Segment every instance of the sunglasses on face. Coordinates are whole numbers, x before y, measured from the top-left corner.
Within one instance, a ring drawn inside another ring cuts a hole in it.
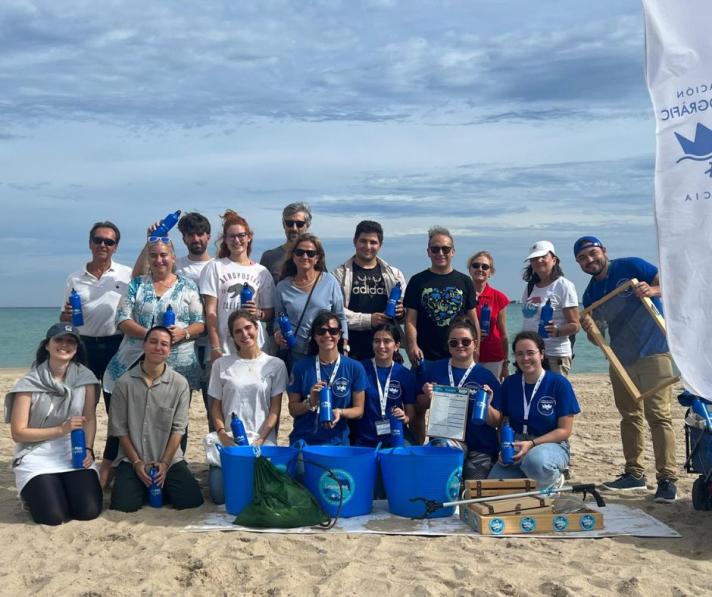
[[[248,237],[250,233],[244,232],[240,232],[242,233],[230,234],[232,235],[227,235],[227,240],[233,242],[237,240],[241,241]]]
[[[315,330],[315,334],[319,336],[323,336],[328,333],[332,336],[338,336],[341,331],[339,327],[320,327]]]
[[[150,236],[147,241],[151,244],[156,244],[160,243],[165,244],[169,244],[170,242],[170,238],[166,236]]]
[[[306,225],[306,221],[292,220],[284,220],[284,226],[287,228],[292,228],[297,227],[295,228],[301,229]]]
[[[318,251],[309,249],[296,248],[294,251],[294,255],[298,257],[301,257],[305,255],[310,258],[314,258],[318,255]]]
[[[461,345],[464,347],[468,347],[475,341],[470,338],[461,338],[459,339],[452,339],[447,342],[450,348],[455,348]]]
[[[444,255],[448,255],[450,254],[452,250],[452,246],[430,246],[429,249],[431,253],[436,254],[441,253]]]
[[[487,271],[490,269],[490,265],[489,265],[485,263],[474,262],[470,264],[470,268],[476,270],[480,269],[483,271]]]
[[[93,244],[98,245],[104,245],[108,247],[111,247],[117,244],[115,240],[113,239],[96,236],[91,239]]]

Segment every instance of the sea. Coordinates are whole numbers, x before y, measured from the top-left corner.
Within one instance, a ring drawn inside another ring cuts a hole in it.
[[[59,308],[0,308],[0,368],[29,368],[34,358],[37,347],[49,327],[58,320]],[[574,348],[575,357],[573,362],[572,373],[606,373],[609,366],[598,348],[589,342],[583,332],[579,332]],[[508,330],[510,339],[521,329],[522,319],[520,305],[512,302],[507,309]]]

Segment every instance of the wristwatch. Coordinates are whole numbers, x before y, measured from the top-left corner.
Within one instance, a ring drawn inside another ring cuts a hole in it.
[[[187,328],[185,330],[186,335],[185,336],[185,341],[189,341],[191,339],[191,335]]]
[[[302,402],[306,407],[309,412],[316,412],[318,407],[317,405],[312,405],[310,397],[306,397]]]

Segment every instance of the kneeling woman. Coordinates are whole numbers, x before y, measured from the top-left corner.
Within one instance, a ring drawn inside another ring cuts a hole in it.
[[[470,414],[474,406],[474,396],[483,387],[498,396],[500,389],[500,385],[496,377],[484,367],[476,363],[477,349],[476,331],[469,319],[461,318],[454,321],[450,326],[448,333],[448,349],[452,357],[433,362],[429,365],[424,376],[427,381],[423,386],[423,394],[419,398],[422,407],[430,408],[434,384],[468,389],[470,393],[464,446],[461,442],[440,438],[431,438],[431,445],[445,445],[456,444],[466,452],[466,456],[463,468],[463,476],[465,480],[486,478],[496,459],[499,450],[497,436],[494,430],[485,424],[477,425],[472,423]]]
[[[212,366],[208,393],[211,398],[211,416],[219,443],[224,446],[231,446],[235,444],[233,437],[226,430],[230,425],[233,413],[242,420],[250,445],[277,445],[277,428],[281,410],[282,396],[287,384],[287,368],[281,359],[267,355],[258,346],[259,322],[256,315],[246,310],[236,310],[229,316],[227,324],[238,354],[228,354],[216,360]],[[219,505],[225,502],[221,467],[210,465],[209,484],[211,498]]]
[[[184,459],[180,444],[188,423],[190,389],[187,379],[165,364],[171,352],[172,334],[167,327],[157,326],[148,330],[143,341],[143,355],[140,361],[117,380],[112,393],[109,416],[109,434],[119,439],[119,453],[115,462],[116,472],[110,508],[126,512],[133,512],[141,508],[147,495],[147,489],[151,484],[150,469],[157,468],[155,482],[163,489],[164,499],[176,509],[195,508],[203,503],[201,492]]]
[[[544,340],[535,332],[521,332],[514,338],[513,347],[517,371],[503,382],[501,394],[493,396],[488,411],[488,423],[494,427],[501,428],[504,418],[508,417],[516,437],[514,463],[510,465],[496,464],[490,474],[490,478],[515,478],[524,477],[536,480],[540,488],[563,484],[563,473],[568,467],[570,458],[568,439],[572,433],[574,416],[581,411],[570,382],[562,375],[545,370]]]
[[[331,444],[349,445],[349,429],[347,420],[361,419],[364,409],[364,392],[367,385],[366,375],[362,365],[357,361],[341,355],[339,350],[342,343],[340,321],[337,315],[329,311],[320,311],[314,319],[310,332],[309,355],[295,363],[288,388],[289,398],[289,412],[294,418],[294,426],[290,438],[290,444],[302,439],[309,445]],[[332,421],[319,424],[319,394],[324,386],[330,386],[332,397]]]
[[[404,426],[408,425],[415,415],[415,375],[398,362],[394,361],[400,347],[401,335],[399,327],[389,321],[373,328],[373,344],[374,358],[362,361],[369,382],[365,392],[364,416],[353,424],[354,440],[355,445],[375,447],[379,442],[383,442],[384,446],[390,445],[390,426],[389,417],[392,415],[403,422]]]
[[[102,494],[92,448],[96,430],[95,409],[99,382],[90,370],[84,366],[85,354],[76,328],[66,323],[57,323],[50,328],[37,351],[36,359],[30,372],[17,382],[5,398],[5,418],[11,425],[11,435],[16,444],[13,466],[18,492],[28,506],[33,520],[39,524],[58,525],[73,519],[90,520],[98,517],[102,509]],[[74,470],[72,462],[71,430],[84,428],[87,449],[82,468]]]

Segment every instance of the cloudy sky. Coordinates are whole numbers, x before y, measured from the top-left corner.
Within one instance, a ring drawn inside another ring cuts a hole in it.
[[[65,276],[88,259],[87,232],[94,220],[111,219],[123,230],[118,261],[133,262],[148,224],[175,209],[202,211],[217,226],[219,213],[229,206],[246,217],[256,232],[255,255],[281,242],[280,211],[286,203],[302,200],[312,204],[314,229],[325,241],[330,269],[350,255],[352,231],[359,219],[379,219],[387,233],[382,255],[410,275],[426,267],[426,229],[435,223],[449,227],[456,236],[456,266],[462,270],[470,253],[485,247],[495,254],[498,272],[492,284],[518,299],[522,290],[520,271],[530,243],[544,238],[555,242],[566,273],[582,290],[585,282],[570,254],[572,242],[583,233],[600,234],[612,255],[638,255],[657,262],[653,206],[654,122],[643,76],[644,42],[641,3],[631,0],[566,1],[262,0],[232,2],[55,1],[5,0],[0,4],[0,196],[4,223],[0,229],[0,306],[48,306],[60,303]]]

